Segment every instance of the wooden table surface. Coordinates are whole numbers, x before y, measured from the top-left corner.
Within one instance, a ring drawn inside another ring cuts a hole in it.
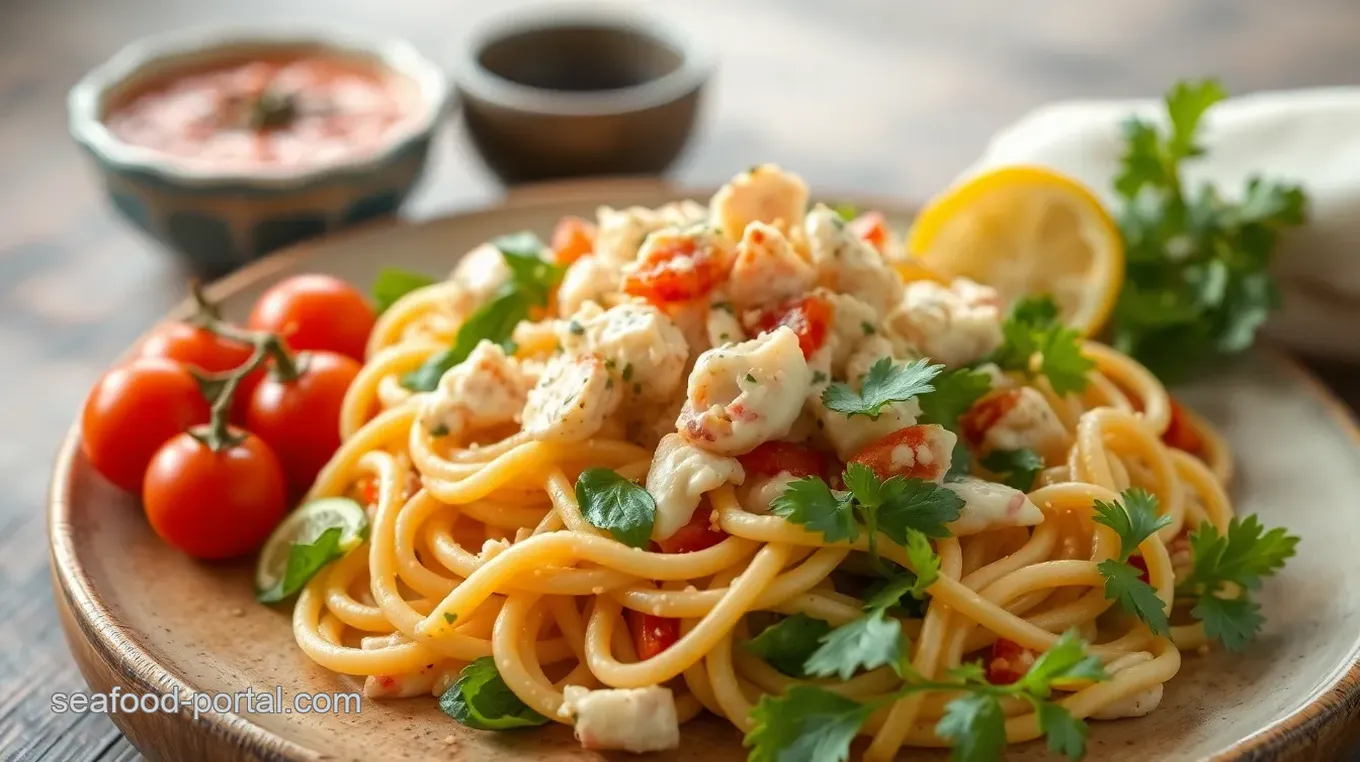
[[[1360,73],[1360,4],[1349,0],[998,0],[948,3],[900,0],[670,0],[646,5],[708,39],[721,59],[698,135],[674,174],[682,182],[714,184],[755,161],[774,161],[800,172],[815,187],[924,198],[976,157],[989,134],[1032,107],[1055,98],[1155,95],[1178,77],[1219,74],[1232,92],[1355,82]],[[91,170],[66,137],[64,95],[83,72],[135,37],[204,22],[330,22],[406,36],[441,63],[452,62],[461,37],[491,10],[521,3],[460,0],[223,0],[0,0],[0,359],[0,422],[0,616],[0,760],[102,760],[138,758],[137,752],[103,715],[54,714],[48,709],[51,693],[84,688],[59,632],[47,570],[44,500],[49,464],[89,385],[109,362],[183,294],[186,274],[175,261],[126,228],[103,204]],[[406,212],[415,218],[495,201],[500,192],[455,125],[443,135],[429,178]],[[1354,405],[1360,402],[1360,386],[1344,383],[1352,368],[1314,365]]]

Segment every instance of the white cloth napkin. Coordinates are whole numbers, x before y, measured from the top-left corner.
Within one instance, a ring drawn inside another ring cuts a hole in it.
[[[1200,136],[1208,154],[1183,164],[1187,188],[1211,181],[1226,198],[1237,198],[1248,176],[1301,183],[1309,197],[1310,222],[1286,235],[1274,263],[1286,304],[1267,324],[1268,334],[1304,352],[1360,360],[1360,243],[1360,88],[1328,88],[1253,94],[1224,101],[1207,112]],[[1159,100],[1062,102],[1039,108],[995,135],[978,161],[962,177],[1004,164],[1037,164],[1053,168],[1087,183],[1108,205],[1116,202],[1112,184],[1122,150],[1120,123],[1132,113],[1165,123],[1164,108]]]

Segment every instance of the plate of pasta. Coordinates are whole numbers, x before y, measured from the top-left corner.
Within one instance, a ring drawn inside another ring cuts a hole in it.
[[[1312,759],[1338,750],[1357,707],[1360,558],[1353,509],[1360,485],[1356,431],[1343,409],[1289,360],[1258,347],[1172,392],[1140,363],[1094,338],[1103,315],[1093,272],[1123,266],[1078,196],[1061,216],[1076,231],[1053,294],[1001,272],[994,287],[972,258],[965,277],[941,255],[918,256],[912,210],[889,202],[819,200],[795,173],[759,164],[712,193],[692,194],[654,182],[604,181],[541,187],[493,209],[333,238],[275,257],[203,290],[97,385],[59,459],[50,506],[54,577],[68,638],[92,687],[143,693],[362,692],[362,711],[350,714],[251,709],[111,716],[149,757],[164,759],[598,759],[629,751],[655,758],[811,762],[851,759]]]

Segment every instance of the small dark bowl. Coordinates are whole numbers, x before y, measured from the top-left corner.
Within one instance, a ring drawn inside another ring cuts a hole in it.
[[[692,39],[656,21],[595,11],[540,11],[533,15],[520,15],[485,30],[467,47],[454,76],[469,134],[487,166],[506,184],[584,175],[660,174],[680,155],[692,132],[703,87],[711,72],[710,58]]]

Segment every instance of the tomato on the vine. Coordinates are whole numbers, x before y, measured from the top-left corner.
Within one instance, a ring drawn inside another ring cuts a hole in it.
[[[268,289],[255,304],[247,324],[248,329],[276,333],[294,352],[322,350],[341,354],[360,362],[364,361],[366,345],[376,319],[376,311],[362,293],[340,279],[320,274],[308,274],[289,278]]]
[[[233,370],[245,364],[253,354],[254,349],[251,345],[227,338],[202,327],[177,321],[164,324],[152,332],[139,346],[137,352],[140,357],[160,357],[172,360],[215,374]]]
[[[287,486],[278,458],[259,437],[235,430],[228,434],[241,439],[216,450],[199,437],[207,437],[203,429],[179,434],[164,444],[150,461],[143,490],[144,511],[153,529],[165,541],[193,557],[208,560],[233,558],[257,549],[287,512]]]
[[[289,380],[276,365],[254,390],[249,402],[246,417],[246,427],[271,446],[278,455],[291,486],[297,491],[309,487],[321,469],[340,446],[339,420],[341,407],[348,388],[361,369],[360,364],[346,356],[330,352],[313,352],[300,355],[295,361],[300,375]]]
[[[140,491],[148,464],[161,445],[189,427],[209,421],[210,409],[193,376],[183,365],[167,359],[151,357],[137,359],[107,372],[95,385],[85,403],[81,416],[82,450],[96,470],[120,488],[132,492]]]

